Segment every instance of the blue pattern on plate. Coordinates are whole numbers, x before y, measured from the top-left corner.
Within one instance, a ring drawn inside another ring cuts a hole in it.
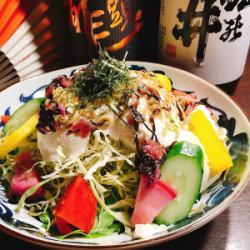
[[[141,70],[145,70],[146,72],[146,68],[142,66],[136,65],[131,65],[130,64],[129,69],[133,70],[137,70],[137,71]]]
[[[211,196],[206,203],[205,211],[207,211],[219,204],[232,193],[235,186],[235,184],[229,184],[225,186],[223,184],[216,192],[212,192]]]
[[[34,98],[34,96],[36,93],[41,91],[45,89],[48,85],[44,85],[40,87],[34,91],[29,95],[28,96],[24,96],[22,93],[19,98],[20,102],[26,102]]]
[[[0,218],[4,220],[8,221],[12,218],[13,214],[13,212],[4,204],[7,204],[9,202],[7,197],[6,196],[4,188],[0,185]]]
[[[74,70],[72,70],[70,74],[71,78],[73,76],[76,71],[76,69]]]

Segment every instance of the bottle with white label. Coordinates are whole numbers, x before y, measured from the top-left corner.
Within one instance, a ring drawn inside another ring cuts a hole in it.
[[[184,69],[193,73],[224,89],[229,94],[233,93],[243,72],[250,43],[250,1],[242,0],[231,1],[223,0],[177,0],[173,1],[169,0],[161,0],[160,17],[159,42],[159,54],[161,62]]]

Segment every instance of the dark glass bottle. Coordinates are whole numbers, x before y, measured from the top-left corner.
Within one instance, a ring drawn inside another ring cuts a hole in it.
[[[225,83],[217,85],[217,86],[225,92],[230,95],[233,95],[236,90],[238,82],[240,81],[241,77],[237,79],[230,82]]]
[[[140,60],[155,61],[157,57],[157,44],[159,21],[159,12],[160,0],[155,0],[153,4],[143,0],[106,0],[108,1],[93,0],[89,1],[85,0],[66,0],[66,6],[69,12],[69,18],[71,30],[71,45],[74,64],[86,63],[93,57],[97,55],[99,45],[104,48],[113,56],[123,60],[125,53],[128,52],[126,60]]]

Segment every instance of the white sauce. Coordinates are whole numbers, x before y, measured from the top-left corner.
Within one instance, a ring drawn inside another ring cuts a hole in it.
[[[108,135],[113,139],[117,141],[119,140],[126,146],[130,148],[134,148],[134,135],[132,130],[121,121],[115,114],[112,120],[113,121],[109,127],[106,131],[107,135]]]
[[[158,116],[154,118],[155,128],[155,133],[158,139],[160,144],[164,145],[166,147],[170,145],[175,141],[177,136],[177,132],[171,131],[167,129],[166,130],[166,125],[169,121],[166,114],[167,111],[163,110]],[[145,124],[151,129],[152,129],[152,125],[149,120],[150,118],[150,112],[148,108],[147,101],[146,97],[141,97],[138,104],[137,111],[142,114],[145,119]],[[152,135],[152,134],[146,127],[143,123],[139,123],[138,131],[139,135],[144,136],[148,139],[150,139]]]
[[[150,121],[149,122],[150,116],[150,109],[149,111],[147,101],[146,97],[140,97],[138,101],[137,111],[143,115],[145,123],[151,130],[152,128]],[[138,130],[138,132],[139,136],[143,137],[145,136],[147,138],[151,138],[152,134],[146,127],[143,123],[139,123]]]
[[[100,107],[96,109],[95,108],[94,114],[95,116],[99,116],[105,112],[107,112],[110,108],[109,107],[105,105],[101,105],[101,107]]]
[[[58,132],[51,132],[44,134],[38,132],[37,137],[38,143],[38,147],[41,153],[43,160],[48,161],[59,161],[61,156],[57,149],[58,149],[59,146],[62,150],[62,152],[68,159],[73,159],[77,157],[87,149],[89,141],[90,136],[83,138],[79,136],[72,134],[67,135],[67,131],[60,131]]]
[[[136,71],[130,71],[129,74],[130,79],[136,79],[137,78],[137,74]]]
[[[155,133],[158,139],[160,144],[164,145],[166,147],[170,146],[175,140],[176,142],[177,135],[177,131],[171,131],[166,128],[166,124],[170,122],[169,121],[166,114],[167,111],[161,111],[161,112],[158,116],[154,118],[155,128]]]
[[[167,232],[168,227],[164,225],[150,224],[137,224],[135,225],[134,238],[137,238],[146,239],[150,238],[156,234],[163,233],[163,232]]]
[[[145,119],[145,120],[149,120],[150,110],[148,109],[148,105],[146,97],[140,97],[138,101],[137,111],[142,114]]]

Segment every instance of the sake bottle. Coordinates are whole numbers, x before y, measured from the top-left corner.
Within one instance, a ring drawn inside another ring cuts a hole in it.
[[[248,52],[250,41],[250,1],[244,0],[235,0],[231,1],[223,0],[208,0],[204,1],[198,0],[161,0],[160,13],[159,42],[159,55],[160,61],[166,64],[178,67],[193,73],[220,87],[228,93],[232,95],[243,72]]]
[[[157,57],[157,43],[159,23],[159,14],[160,0],[154,0],[154,4],[143,0],[110,0],[106,1],[94,0],[77,0],[79,1],[65,0],[69,16],[69,20],[72,53],[74,62],[78,64],[88,62],[93,56],[97,56],[97,53],[100,46],[108,51],[110,55],[122,60],[126,54],[126,60],[139,60],[156,61]]]

